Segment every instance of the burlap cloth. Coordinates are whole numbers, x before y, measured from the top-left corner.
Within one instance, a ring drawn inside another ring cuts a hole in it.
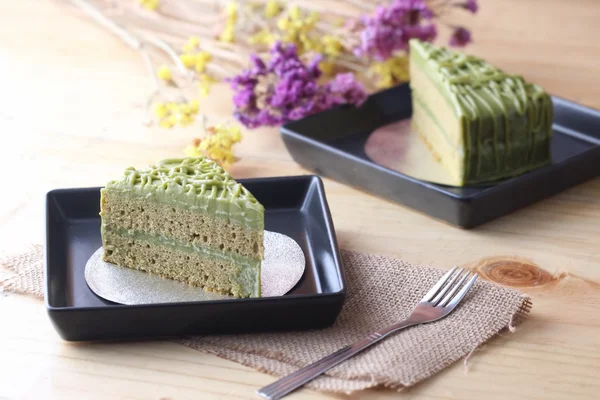
[[[277,376],[285,375],[365,336],[375,330],[406,317],[428,289],[443,275],[443,271],[422,266],[417,266],[387,257],[342,251],[348,287],[347,299],[344,308],[334,326],[323,330],[299,332],[212,336],[178,340],[183,345],[228,359]],[[307,385],[317,390],[345,393],[378,386],[400,389],[414,384],[429,377],[458,360],[467,356],[481,344],[505,328],[512,328],[528,312],[531,305],[529,299],[517,291],[485,282],[479,281],[457,309],[448,317],[440,321],[407,329],[338,366]],[[0,262],[5,271],[0,277],[0,289],[43,297],[43,252],[41,246],[33,246],[24,253],[5,257]]]

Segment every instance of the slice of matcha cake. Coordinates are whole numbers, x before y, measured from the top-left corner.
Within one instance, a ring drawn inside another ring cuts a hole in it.
[[[410,84],[412,95],[413,114],[412,121],[414,128],[452,177],[453,185],[458,186],[488,182],[517,175],[549,163],[551,159],[550,145],[552,133],[553,107],[550,96],[539,86],[525,82],[522,77],[509,75],[480,59],[413,39],[410,43]]]
[[[127,168],[120,179],[110,181],[101,191],[102,238],[105,261],[194,285],[210,290],[239,297],[260,297],[260,268],[263,255],[264,208],[253,195],[213,161],[202,157],[164,160],[146,169]]]

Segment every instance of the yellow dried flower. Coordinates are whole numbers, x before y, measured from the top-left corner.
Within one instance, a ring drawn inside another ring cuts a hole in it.
[[[264,29],[254,34],[248,38],[248,43],[254,45],[259,44],[263,44],[271,47],[277,40],[274,34],[272,34],[268,29]]]
[[[295,44],[299,54],[309,52],[324,53],[324,46],[318,33],[313,32],[319,19],[319,13],[307,13],[303,11],[297,6],[292,6],[276,22],[277,29],[274,31],[264,28],[248,38],[248,44],[272,46],[277,41]],[[342,45],[330,35],[327,39],[328,51],[333,54],[339,54],[338,50]],[[268,1],[265,7],[275,7],[274,5],[281,4],[274,1]],[[281,14],[281,8],[278,13]]]
[[[158,120],[159,126],[165,128],[170,128],[174,126],[185,126],[194,122],[195,117],[199,110],[199,105],[198,100],[195,99],[188,102],[182,102],[156,103],[154,106],[154,113]]]
[[[166,119],[163,119],[159,121],[159,125],[161,128],[165,128],[168,129],[173,127],[173,125],[170,120]]]
[[[239,126],[235,125],[227,125],[219,124],[206,129],[207,136],[201,139],[195,139],[185,150],[186,155],[191,156],[198,156],[203,155],[213,160],[225,168],[231,165],[235,162],[235,158],[232,147],[242,139],[241,130]]]
[[[155,10],[159,7],[160,3],[160,0],[138,0],[138,3],[143,7],[150,10]]]
[[[188,157],[198,157],[202,156],[202,152],[199,150],[197,145],[191,144],[192,145],[188,145],[184,150],[185,155]]]
[[[237,18],[238,11],[238,7],[237,3],[233,2],[229,2],[231,3],[228,3],[225,9],[227,15],[229,19],[233,19],[233,22],[236,22]]]
[[[319,68],[324,76],[326,77],[330,77],[334,75],[335,71],[335,63],[328,61],[321,61],[319,64]]]
[[[225,25],[222,32],[219,37],[219,40],[225,42],[233,42],[235,38],[235,25],[237,21],[238,15],[238,5],[235,3],[229,3],[226,7],[225,12],[227,17]]]
[[[183,53],[179,55],[179,57],[181,61],[186,68],[191,68],[195,66],[196,62],[196,55],[192,53],[186,52],[188,53]]]
[[[199,102],[197,99],[193,99],[189,102],[190,112],[190,113],[194,115],[198,113],[199,109]]]
[[[297,6],[292,6],[289,11],[289,15],[292,20],[292,21],[296,21],[300,19],[301,15],[300,8]]]
[[[154,108],[155,114],[159,119],[161,119],[165,118],[168,114],[167,108],[165,104],[163,103],[157,103]]]
[[[223,31],[219,37],[219,40],[223,42],[231,43],[234,41],[235,37],[235,27],[232,25],[226,25]]]
[[[190,114],[191,112],[191,107],[187,104],[183,103],[185,104],[180,104],[179,108],[178,112],[179,110],[178,116]]]
[[[184,44],[183,48],[183,52],[191,52],[195,50],[198,47],[200,39],[197,37],[193,36],[188,39],[188,41]]]
[[[237,143],[241,141],[242,137],[241,133],[241,129],[240,127],[236,125],[237,126],[231,126],[229,129],[229,133],[233,142],[233,143]]]
[[[166,117],[166,119],[171,126],[176,126],[179,121],[178,115],[176,114],[171,114]]]
[[[194,118],[190,115],[183,112],[177,114],[176,117],[181,127],[186,126],[190,124],[194,121]]]
[[[182,62],[186,68],[193,69],[200,73],[204,72],[206,68],[207,63],[212,60],[212,55],[205,51],[200,51],[196,53],[190,52],[182,53],[179,57]]]
[[[206,74],[201,74],[199,78],[199,85],[201,96],[204,97],[208,96],[212,87],[212,86],[216,81],[210,76]]]
[[[370,65],[368,71],[373,74],[377,75],[379,79],[376,83],[377,87],[382,88],[390,87],[401,82],[405,82],[409,80],[408,55],[404,54],[398,56],[392,57],[382,62],[376,62]]]
[[[287,30],[290,25],[290,21],[289,18],[283,17],[278,20],[277,25],[278,29],[283,31]]]
[[[210,53],[201,51],[202,52],[200,52],[196,54],[196,61],[206,63],[212,60],[212,56]]]
[[[299,7],[295,6],[289,9],[286,15],[281,17],[277,23],[278,28],[281,32],[280,38],[283,42],[295,44],[300,54],[310,51],[321,52],[322,47],[318,35],[311,36],[311,32],[315,26],[319,19],[318,13],[311,13],[304,16]]]
[[[158,78],[165,81],[171,81],[172,79],[172,75],[170,70],[168,66],[164,66],[164,65],[158,69],[157,74]]]
[[[325,35],[322,39],[323,49],[323,53],[328,56],[333,57],[337,57],[343,52],[343,47],[341,43],[335,36],[329,35]]]
[[[303,32],[298,35],[298,41],[301,45],[303,52],[308,52],[312,51],[315,52],[322,53],[322,46],[320,42],[315,38],[310,37]]]
[[[281,12],[282,8],[281,4],[278,1],[274,0],[268,0],[266,4],[265,5],[265,14],[266,18],[272,18],[276,16]]]
[[[205,71],[207,63],[212,60],[212,58],[211,54],[207,52],[201,51],[202,52],[198,52],[195,56],[195,67],[196,71],[200,73]]]

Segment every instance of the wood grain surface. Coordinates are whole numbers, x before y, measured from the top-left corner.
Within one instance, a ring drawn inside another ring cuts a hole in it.
[[[431,379],[401,393],[375,389],[349,397],[320,394],[304,389],[289,399],[600,399],[600,178],[470,231],[463,231],[330,180],[324,182],[341,247],[360,251],[380,253],[442,268],[461,263],[484,271],[489,279],[516,286],[532,296],[534,305],[531,318],[514,333],[504,333],[478,350],[469,360],[468,373],[460,362]],[[2,178],[0,193],[0,249],[13,252],[29,242],[41,243],[43,232],[43,194],[56,187],[100,186],[130,165],[142,166],[163,158],[177,156],[198,132],[193,128],[166,131],[142,126],[145,101],[152,88],[140,57],[116,39],[60,1],[0,1],[0,111]],[[63,342],[56,334],[40,301],[24,296],[0,292],[0,398],[73,399],[252,399],[255,390],[274,378],[245,367],[168,342],[145,342],[74,345]],[[480,0],[480,14],[464,21],[472,27],[476,42],[466,51],[481,56],[512,73],[517,73],[545,87],[550,93],[600,109],[600,23],[600,2],[596,0]],[[260,129],[246,133],[237,153],[243,159],[230,170],[236,178],[306,174],[288,155],[276,129]],[[221,85],[200,108],[213,120],[231,117],[230,91]]]

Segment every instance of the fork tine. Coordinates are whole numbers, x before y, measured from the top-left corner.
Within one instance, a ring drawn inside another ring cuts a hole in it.
[[[432,288],[423,298],[420,302],[429,302],[437,293],[440,289],[447,281],[450,277],[456,270],[459,266],[455,266],[445,274],[444,275]]]
[[[440,291],[434,298],[434,299],[430,301],[435,305],[440,301],[453,286],[454,282],[458,279],[464,270],[465,269],[461,268],[457,270],[457,271],[448,282]]]
[[[473,276],[467,283],[460,291],[459,293],[454,296],[454,297],[447,306],[452,311],[465,296],[466,294],[470,289],[478,278],[478,274],[476,272]]]
[[[467,270],[462,276],[460,280],[444,298],[440,301],[439,306],[445,307],[453,297],[457,291],[461,288],[466,280],[470,275],[471,271]]]

